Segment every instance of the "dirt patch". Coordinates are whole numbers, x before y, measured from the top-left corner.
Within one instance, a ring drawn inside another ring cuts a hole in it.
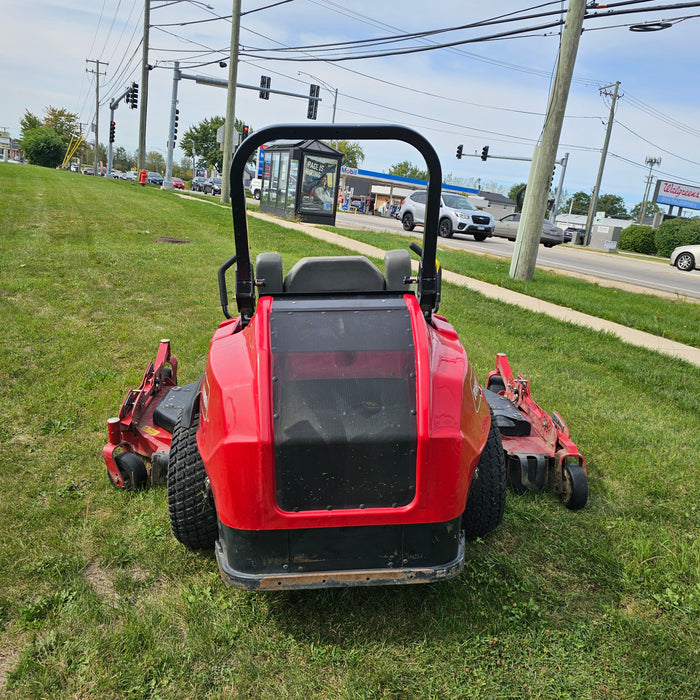
[[[178,238],[174,237],[161,236],[156,239],[157,244],[158,243],[186,244],[190,243],[191,241],[187,239]]]
[[[115,590],[111,579],[107,572],[102,568],[98,562],[94,561],[86,566],[85,575],[86,579],[99,596],[112,605],[116,605],[119,601],[119,597]]]

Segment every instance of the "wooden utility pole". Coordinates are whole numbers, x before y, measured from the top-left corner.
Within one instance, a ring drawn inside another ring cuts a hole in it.
[[[139,172],[145,168],[146,146],[147,111],[148,95],[148,79],[150,67],[148,63],[149,43],[150,15],[150,0],[145,0],[144,5],[144,21],[142,47],[142,56],[139,122],[139,139],[137,164]]]
[[[592,226],[597,208],[603,172],[609,144],[614,118],[616,102],[618,98],[618,92],[620,83],[618,80],[614,85],[609,116],[604,143],[595,186],[590,200],[588,214],[585,227],[584,244],[588,245],[591,235]],[[613,85],[609,85],[599,89],[602,94],[609,94],[605,92]]]
[[[522,214],[510,268],[510,276],[515,279],[533,280],[534,272],[541,233],[564,115],[586,9],[586,0],[570,0],[561,42],[559,56],[550,95],[544,124],[539,144],[535,147],[528,179]]]
[[[233,0],[231,27],[231,36],[228,83],[228,95],[226,117],[224,131],[221,202],[227,205],[230,201],[230,170],[234,147],[235,117],[235,110],[239,43],[241,0]]]

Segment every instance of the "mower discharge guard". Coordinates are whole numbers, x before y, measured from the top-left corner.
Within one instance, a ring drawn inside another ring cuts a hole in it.
[[[513,378],[504,354],[488,378],[492,393],[482,388],[453,327],[438,312],[441,278],[436,258],[442,173],[436,152],[424,137],[405,127],[381,125],[284,125],[264,128],[248,137],[234,154],[230,175],[235,254],[219,268],[218,281],[224,320],[212,336],[204,374],[196,383],[177,386],[177,362],[164,339],[139,388],[128,393],[118,417],[108,420],[109,441],[102,450],[110,479],[116,487],[138,488],[167,479],[169,514],[174,536],[189,549],[214,549],[223,581],[238,588],[278,590],[344,586],[389,585],[441,581],[457,576],[464,566],[465,540],[486,535],[501,524],[505,503],[507,457],[515,490],[545,488],[544,463],[556,465],[555,487],[570,507],[581,507],[580,478],[585,466],[557,413],[551,419],[530,398],[526,380]],[[407,249],[386,252],[383,271],[363,255],[302,258],[285,271],[280,253],[262,253],[251,261],[242,176],[247,160],[260,145],[290,139],[400,140],[413,146],[424,156],[429,174],[423,246],[410,246],[422,258],[415,276]],[[226,271],[235,265],[236,318],[229,313]],[[505,425],[510,419],[518,428],[523,434],[511,435]]]

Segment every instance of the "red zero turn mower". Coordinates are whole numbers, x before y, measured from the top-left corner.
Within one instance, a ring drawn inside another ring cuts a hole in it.
[[[453,327],[439,314],[440,276],[436,256],[442,173],[437,153],[421,135],[404,127],[381,125],[282,125],[262,129],[246,139],[233,157],[230,176],[236,254],[219,268],[219,290],[225,319],[213,335],[203,376],[193,384],[177,386],[177,362],[164,339],[139,388],[128,393],[118,417],[108,420],[109,441],[103,452],[110,480],[118,487],[138,488],[167,478],[169,511],[174,537],[191,549],[214,549],[223,580],[244,589],[290,589],[430,582],[454,578],[464,566],[465,539],[484,536],[500,524],[505,506],[507,464],[516,490],[544,488],[549,467],[556,468],[555,487],[570,508],[581,508],[587,496],[584,463],[557,414],[551,419],[531,400],[526,380],[513,378],[505,356],[499,355],[496,370],[489,375],[489,391],[482,389]],[[250,256],[242,174],[247,160],[259,146],[280,139],[341,139],[400,140],[414,146],[425,159],[429,174],[424,240],[418,274],[413,277],[408,250],[387,251],[383,271],[363,256],[303,257],[285,273],[279,253],[259,253],[253,266]],[[226,273],[235,263],[237,318],[229,315]]]

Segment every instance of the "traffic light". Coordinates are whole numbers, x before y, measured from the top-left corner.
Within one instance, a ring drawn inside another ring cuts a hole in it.
[[[271,82],[271,77],[262,75],[260,81],[260,87],[259,98],[262,99],[268,100],[270,94],[269,90]]]
[[[482,148],[481,159],[482,161],[486,161],[488,157],[489,147],[488,145]]]
[[[248,137],[250,132],[250,127],[247,125],[243,125],[241,133],[242,135],[242,139],[244,139]]]
[[[307,118],[315,120],[317,117],[318,101],[318,97],[320,93],[320,86],[311,84],[310,89],[310,94],[308,103],[307,114]]]
[[[179,118],[179,109],[175,109],[174,123],[173,136],[173,141],[177,141],[177,134]]]
[[[462,158],[463,150],[463,144],[459,144],[457,148],[456,157],[457,159],[461,159]]]
[[[138,93],[139,87],[137,82],[133,82],[130,91],[130,97],[129,102],[131,109],[136,109],[138,105]]]
[[[556,171],[556,167],[555,167],[552,173],[552,174],[550,182],[550,191],[554,189],[554,180]]]
[[[114,144],[115,140],[115,125],[116,127],[115,121],[111,121],[110,124],[109,142]]]

